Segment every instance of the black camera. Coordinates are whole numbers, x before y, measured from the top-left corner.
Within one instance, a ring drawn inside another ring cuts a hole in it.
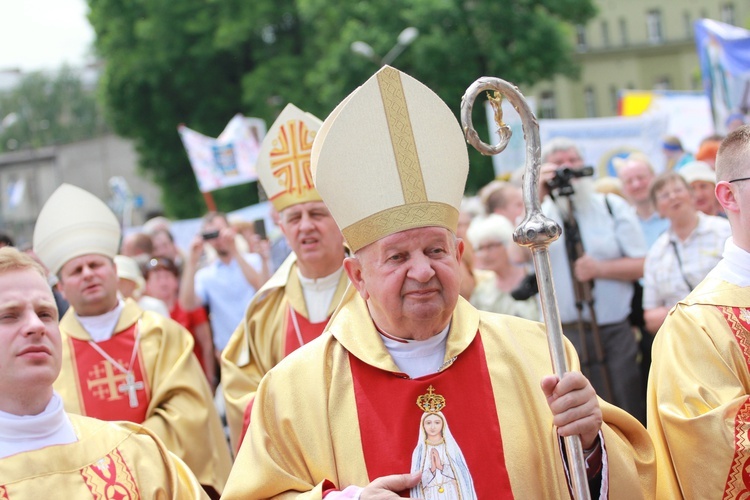
[[[511,292],[511,295],[514,300],[521,301],[526,300],[537,294],[539,292],[537,279],[536,278],[536,274],[532,274],[526,276],[521,282],[516,289]]]
[[[220,232],[221,231],[217,230],[215,231],[214,231],[202,233],[202,236],[203,240],[209,240],[218,238]]]
[[[571,184],[571,179],[592,176],[594,173],[594,168],[590,166],[586,166],[578,169],[567,166],[563,166],[555,171],[555,175],[551,180],[547,182],[547,186],[552,190],[559,190],[560,195],[568,195],[573,193],[573,188]]]

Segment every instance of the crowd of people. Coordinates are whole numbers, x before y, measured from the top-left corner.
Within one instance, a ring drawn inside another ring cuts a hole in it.
[[[207,213],[188,249],[177,248],[167,218],[157,218],[123,237],[116,216],[99,198],[65,183],[47,200],[37,220],[32,247],[16,250],[9,235],[0,236],[0,292],[0,498],[35,498],[55,492],[66,498],[326,498],[330,500],[410,497],[430,499],[511,498],[564,498],[572,494],[571,462],[582,457],[591,498],[703,498],[739,495],[750,487],[743,468],[750,457],[750,319],[746,289],[750,282],[750,170],[744,160],[750,152],[750,127],[741,124],[726,137],[709,136],[692,156],[675,137],[664,138],[666,169],[657,175],[652,160],[638,151],[614,162],[617,177],[599,183],[587,172],[577,143],[559,137],[542,145],[538,200],[545,215],[564,229],[549,251],[569,373],[553,376],[531,253],[513,242],[513,229],[525,218],[521,171],[485,186],[474,198],[463,197],[469,162],[463,133],[449,107],[424,84],[386,65],[343,101],[324,122],[289,103],[267,132],[256,168],[280,231],[269,238],[252,221],[234,220],[219,212]],[[565,436],[579,436],[583,457],[568,456],[561,445]]]

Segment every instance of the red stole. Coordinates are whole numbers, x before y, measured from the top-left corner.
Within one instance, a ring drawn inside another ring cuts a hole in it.
[[[416,404],[418,397],[427,393],[431,385],[435,393],[445,397],[444,415],[451,433],[463,455],[472,478],[477,498],[513,498],[509,479],[505,464],[499,421],[483,346],[478,332],[469,347],[457,357],[453,365],[439,373],[414,379],[383,371],[369,365],[350,354],[349,358],[352,372],[363,452],[370,481],[386,475],[411,472],[412,455],[420,439],[420,423],[423,412]]]
[[[131,408],[127,390],[122,387],[127,377],[85,341],[69,337],[69,343],[75,367],[76,383],[82,415],[109,421],[124,420],[139,423],[145,421],[147,408],[150,400],[150,388],[144,374],[140,348],[132,369],[136,382],[143,382],[144,389],[135,390],[139,406]],[[135,343],[136,323],[126,330],[115,334],[108,340],[96,344],[127,370],[128,369]]]
[[[285,321],[286,325],[285,331],[284,354],[285,357],[300,347],[301,347],[295,326],[292,314],[296,315],[297,324],[299,328],[299,333],[302,338],[303,343],[306,344],[311,341],[320,336],[328,322],[328,318],[321,322],[317,323],[312,323],[302,315],[295,311],[290,304],[286,309]]]

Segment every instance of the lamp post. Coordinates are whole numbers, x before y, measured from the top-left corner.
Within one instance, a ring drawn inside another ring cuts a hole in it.
[[[372,47],[367,43],[363,41],[356,41],[351,44],[351,51],[362,56],[381,66],[387,65],[391,63],[418,37],[419,33],[418,29],[414,27],[407,27],[398,35],[396,44],[381,58],[377,55]]]

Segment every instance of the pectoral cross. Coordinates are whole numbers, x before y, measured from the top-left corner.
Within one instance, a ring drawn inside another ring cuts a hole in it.
[[[140,381],[138,382],[135,381],[135,377],[133,373],[129,371],[125,375],[125,383],[118,386],[118,392],[123,394],[127,392],[129,399],[129,404],[131,408],[137,408],[139,404],[136,391],[145,389],[144,383]]]

